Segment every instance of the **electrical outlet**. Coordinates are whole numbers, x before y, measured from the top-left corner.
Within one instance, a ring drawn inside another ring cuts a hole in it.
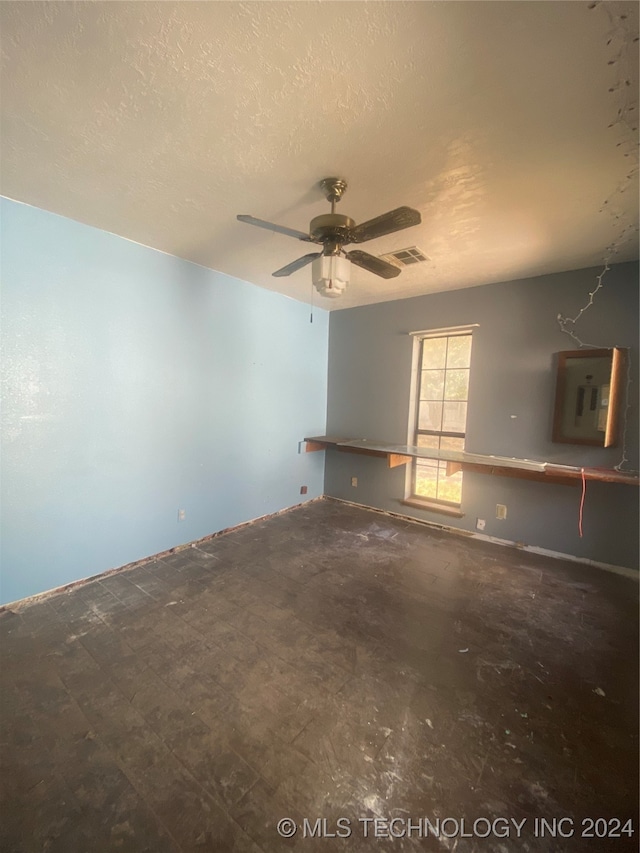
[[[306,485],[304,485],[300,487],[300,494],[303,495],[307,494],[308,488]]]
[[[182,509],[178,509],[178,521],[180,522],[185,520],[186,516],[186,510]]]
[[[477,518],[476,524],[476,528],[479,530],[483,530],[485,529],[485,525],[486,523],[484,519]]]
[[[358,485],[358,478],[356,477],[352,477],[351,480],[351,486],[353,487],[357,487]]]
[[[496,506],[496,518],[502,520],[507,519],[507,509],[506,505],[498,504]]]

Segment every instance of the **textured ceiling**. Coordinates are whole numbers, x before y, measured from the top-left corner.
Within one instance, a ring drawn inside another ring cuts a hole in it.
[[[615,261],[638,257],[637,133],[638,3],[562,2],[479,2],[1,2],[2,51],[1,193],[305,301],[312,299],[309,267],[283,279],[269,273],[310,250],[307,244],[237,222],[234,215],[245,213],[305,231],[311,218],[329,209],[316,183],[327,175],[345,176],[350,186],[338,210],[359,222],[404,204],[420,209],[423,224],[362,246],[375,255],[417,244],[430,258],[388,282],[355,267],[347,294],[336,301],[314,299],[325,307],[338,308],[600,264],[612,243]]]

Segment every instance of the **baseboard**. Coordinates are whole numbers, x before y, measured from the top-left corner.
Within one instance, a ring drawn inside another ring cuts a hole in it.
[[[630,568],[609,564],[534,546],[530,546],[480,533],[464,530],[435,522],[418,519],[404,514],[386,510],[356,502],[325,495],[241,523],[221,530],[201,538],[103,572],[65,584],[19,600],[0,605],[0,614],[8,610],[15,610],[75,588],[131,569],[202,544],[219,537],[259,522],[267,520],[322,500],[341,503],[463,537],[470,538],[557,559],[584,564],[626,577],[639,582],[640,573]]]
[[[640,572],[630,568],[597,561],[586,558],[507,540],[472,531],[464,530],[444,524],[420,519],[400,513],[386,510],[356,502],[325,495],[323,499],[349,505],[424,526],[467,538],[491,543],[556,559],[584,564],[606,571],[620,575],[636,581],[640,581]]]
[[[309,500],[238,524],[213,533],[201,538],[128,563],[122,566],[106,570],[95,575],[89,576],[18,600],[0,605],[0,614],[7,610],[15,610],[83,585],[114,575],[125,572],[136,567],[143,566],[153,561],[191,548],[195,548],[202,544],[247,526],[279,516],[301,507],[322,500],[323,495]]]

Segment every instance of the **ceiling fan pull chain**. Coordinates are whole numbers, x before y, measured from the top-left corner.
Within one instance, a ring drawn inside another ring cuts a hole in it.
[[[310,320],[310,324],[313,324],[313,294],[314,288],[313,277],[311,280],[311,307]]]

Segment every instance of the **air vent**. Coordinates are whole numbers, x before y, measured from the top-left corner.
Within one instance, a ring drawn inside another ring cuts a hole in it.
[[[429,260],[428,256],[421,250],[415,246],[403,249],[380,256],[383,259],[402,266],[407,266],[427,261]]]

